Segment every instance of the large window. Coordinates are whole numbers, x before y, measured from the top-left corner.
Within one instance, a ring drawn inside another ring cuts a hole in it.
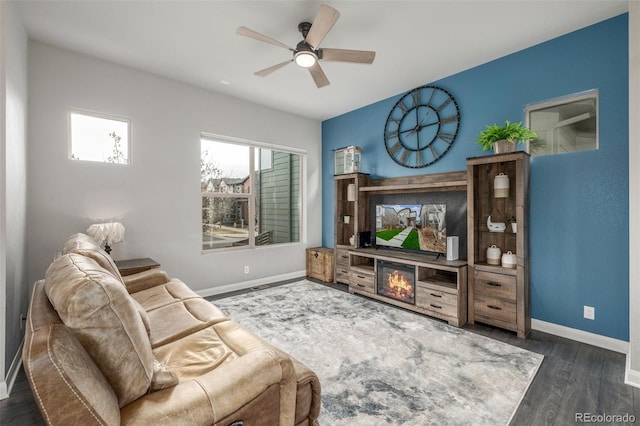
[[[303,153],[289,152],[285,149],[254,143],[232,141],[221,137],[203,136],[201,140],[202,243],[202,250],[217,250],[296,242],[301,241],[302,191],[302,175]]]
[[[525,109],[525,120],[528,127],[537,133],[538,138],[529,142],[529,152],[534,156],[556,154],[598,149],[598,93],[596,89],[535,104],[528,105]]]
[[[72,110],[69,114],[70,141],[69,146],[69,158],[73,160],[91,161],[118,164],[129,164],[129,158],[130,121],[124,118],[120,118],[103,114]]]

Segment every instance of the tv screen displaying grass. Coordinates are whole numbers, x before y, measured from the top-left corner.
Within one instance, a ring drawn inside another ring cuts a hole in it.
[[[375,244],[379,246],[418,251],[441,253],[446,254],[446,204],[377,204],[375,214]]]

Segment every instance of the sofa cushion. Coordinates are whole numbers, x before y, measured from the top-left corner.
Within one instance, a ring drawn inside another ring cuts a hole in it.
[[[65,325],[69,327],[114,389],[121,407],[143,395],[149,390],[153,373],[153,354],[145,327],[135,304],[120,281],[110,273],[106,271],[91,258],[72,253],[61,257],[51,264],[45,275],[45,289],[49,299]]]
[[[215,369],[224,363],[237,359],[238,355],[229,348],[217,333],[213,327],[209,327],[185,336],[172,342],[154,349],[154,354],[157,359],[172,369],[178,376],[181,382],[195,379]]]
[[[175,278],[163,284],[154,286],[147,289],[131,293],[133,298],[140,303],[143,308],[148,312],[174,303],[180,301],[193,298],[202,299],[202,298],[181,281]]]
[[[61,254],[63,255],[71,253],[75,253],[92,258],[96,262],[107,271],[113,275],[122,283],[124,283],[121,275],[111,256],[98,245],[95,240],[85,234],[79,233],[71,236],[64,245]]]

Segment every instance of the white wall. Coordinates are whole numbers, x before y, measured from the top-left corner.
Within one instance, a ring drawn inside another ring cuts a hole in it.
[[[26,222],[27,202],[27,173],[26,169],[27,153],[27,37],[15,2],[0,2],[0,147],[0,316],[2,323],[0,330],[0,399],[6,397],[19,366],[20,350],[24,332],[22,326],[21,315],[26,314],[28,302],[27,263],[27,226]]]
[[[235,284],[246,285],[300,274],[305,268],[305,248],[321,243],[321,209],[312,207],[321,204],[321,122],[278,111],[118,65],[32,41],[29,46],[29,217],[29,278],[33,281],[43,276],[52,256],[70,234],[85,231],[90,224],[102,220],[119,219],[126,227],[126,242],[114,246],[113,257],[119,259],[151,256],[160,263],[170,276],[180,278],[195,290],[204,294],[231,289]],[[306,194],[308,241],[304,243],[222,253],[201,254],[200,135],[202,131],[211,133],[304,149],[307,153],[307,190]],[[72,161],[67,159],[67,113],[69,108],[78,108],[131,118],[131,164],[127,166]],[[250,266],[250,274],[244,275],[244,265]]]
[[[636,0],[629,0],[629,7],[629,156],[629,222],[630,236],[629,260],[630,268],[629,274],[630,302],[630,346],[627,364],[626,381],[640,388],[640,224],[637,220],[640,216],[640,122],[638,118],[640,114],[640,3]]]

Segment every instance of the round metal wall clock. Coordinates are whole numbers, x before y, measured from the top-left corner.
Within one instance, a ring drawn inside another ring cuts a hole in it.
[[[386,121],[384,135],[385,148],[391,158],[397,163],[405,167],[414,168],[420,168],[428,166],[434,163],[446,153],[452,145],[457,135],[460,123],[460,116],[457,102],[449,92],[437,86],[425,85],[412,90],[400,98],[391,110]]]

